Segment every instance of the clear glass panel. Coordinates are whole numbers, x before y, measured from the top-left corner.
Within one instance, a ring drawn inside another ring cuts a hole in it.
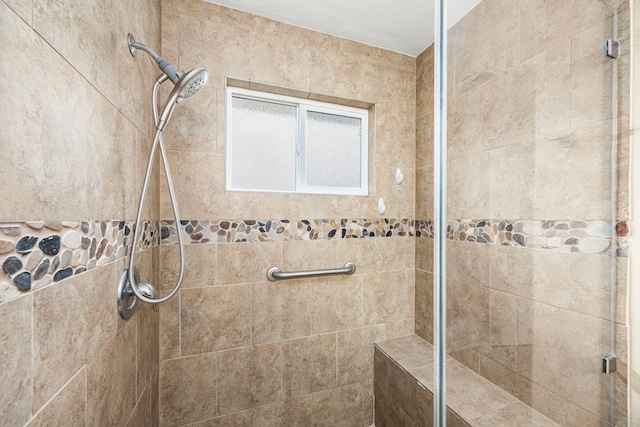
[[[556,1],[551,9],[547,2],[482,2],[448,32],[449,56],[435,73],[447,72],[447,186],[433,191],[446,196],[447,252],[434,260],[433,273],[446,254],[446,338],[448,354],[446,384],[449,405],[460,404],[455,413],[470,421],[480,406],[486,415],[478,424],[514,426],[518,417],[553,420],[560,425],[608,425],[613,422],[614,382],[620,390],[626,389],[622,376],[602,374],[602,357],[614,351],[615,322],[624,320],[624,296],[616,293],[615,223],[616,219],[616,121],[626,113],[616,111],[616,75],[617,61],[604,55],[605,40],[615,38],[616,12],[597,0]],[[430,272],[417,270],[416,295],[432,299],[416,312],[416,332],[430,340],[429,329],[436,335],[439,329],[429,317],[435,303],[428,287]],[[522,410],[515,407],[488,415],[490,396],[506,399],[516,398],[538,412]],[[418,59],[418,72],[428,73],[425,64],[435,62],[433,49]],[[474,402],[458,402],[450,397],[463,392],[477,397]],[[418,96],[428,98],[434,94],[426,82],[422,88],[419,75]],[[417,242],[416,257],[431,250],[428,243]],[[624,394],[616,397],[624,405]]]
[[[362,119],[313,111],[307,111],[306,169],[306,182],[307,186],[321,187],[359,188],[361,184],[362,147],[361,138]]]
[[[236,189],[268,190],[273,191],[295,191],[296,172],[297,112],[296,106],[239,97],[233,96],[232,101],[233,114],[232,127],[231,188]]]

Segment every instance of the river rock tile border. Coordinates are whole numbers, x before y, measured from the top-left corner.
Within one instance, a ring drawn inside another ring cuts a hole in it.
[[[433,220],[405,219],[391,219],[372,219],[258,220],[189,220],[181,221],[180,228],[185,242],[198,244],[209,243],[271,242],[326,239],[412,236],[434,238]],[[466,220],[452,219],[447,222],[447,239],[476,243],[495,244],[518,247],[537,248],[567,252],[594,254],[610,254],[611,244],[611,225],[604,221],[554,220],[516,220],[498,219]],[[616,223],[617,242],[616,251],[618,256],[626,257],[628,244],[628,232],[626,220]],[[162,221],[161,232],[162,244],[178,244],[176,221]]]
[[[25,292],[43,287],[125,257],[129,254],[129,243],[134,221],[33,222],[0,225],[0,303],[13,299]],[[245,242],[276,242],[304,240],[400,237],[434,237],[433,221],[429,219],[406,219],[382,218],[378,219],[222,220],[184,220],[176,227],[175,222],[168,220],[143,223],[143,235],[138,247],[145,249],[162,244],[174,244],[178,243],[177,230],[181,231],[186,244],[219,244]],[[557,220],[454,219],[447,222],[447,239],[485,244],[492,244],[580,253],[611,255],[611,225],[604,221]],[[618,221],[616,225],[616,256],[627,257],[629,238],[629,230],[627,221]]]
[[[612,228],[611,224],[605,221],[555,220],[511,220],[487,219],[485,220],[449,220],[447,226],[447,238],[453,240],[480,243],[543,249],[577,253],[611,255]],[[616,225],[616,255],[620,257],[626,257],[628,249],[628,227],[626,221],[618,221]]]
[[[34,221],[14,224],[0,224],[0,266],[4,274],[0,279],[0,303],[16,298],[20,293],[35,290],[125,257],[128,255],[135,221],[90,221],[44,222]],[[139,248],[143,250],[160,244],[159,225],[156,221],[143,223]]]
[[[185,243],[229,243],[252,242],[277,242],[297,240],[317,240],[338,238],[392,237],[415,236],[415,220],[411,219],[313,219],[289,220],[285,219],[275,220],[220,220],[216,221],[200,220],[189,220],[181,221],[180,226]],[[178,244],[177,228],[174,221],[162,221],[161,234],[163,244]]]

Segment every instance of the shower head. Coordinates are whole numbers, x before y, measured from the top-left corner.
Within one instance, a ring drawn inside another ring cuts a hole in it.
[[[128,42],[130,53],[134,56],[137,49],[142,50],[150,55],[155,61],[164,74],[156,80],[161,83],[168,78],[174,85],[161,114],[156,128],[162,132],[175,106],[196,93],[203,87],[208,77],[208,73],[206,69],[200,67],[185,73],[179,70],[157,54],[150,48],[146,45],[136,42],[131,34],[128,34]]]
[[[208,77],[208,73],[206,69],[200,67],[185,73],[179,72],[179,79],[175,84],[175,86],[168,99],[168,102],[180,103],[186,99],[192,96],[200,90],[204,85]]]
[[[196,68],[186,73],[178,72],[179,79],[171,92],[159,117],[156,128],[160,131],[163,131],[176,105],[198,92],[204,85],[208,76],[207,70],[203,68]]]

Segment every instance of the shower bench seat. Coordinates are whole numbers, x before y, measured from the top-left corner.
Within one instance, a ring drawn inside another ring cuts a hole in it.
[[[375,427],[414,427],[431,426],[433,418],[433,348],[431,344],[416,335],[410,335],[374,344],[374,383],[375,405]],[[449,357],[447,361],[447,427],[467,426],[557,426],[559,425],[462,364]]]

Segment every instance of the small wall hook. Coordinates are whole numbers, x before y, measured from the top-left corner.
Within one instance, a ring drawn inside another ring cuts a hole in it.
[[[386,206],[383,199],[381,197],[378,201],[378,211],[380,215],[384,214],[384,213],[386,210]]]
[[[403,174],[400,168],[397,168],[396,170],[395,179],[397,185],[401,184],[404,178]]]

